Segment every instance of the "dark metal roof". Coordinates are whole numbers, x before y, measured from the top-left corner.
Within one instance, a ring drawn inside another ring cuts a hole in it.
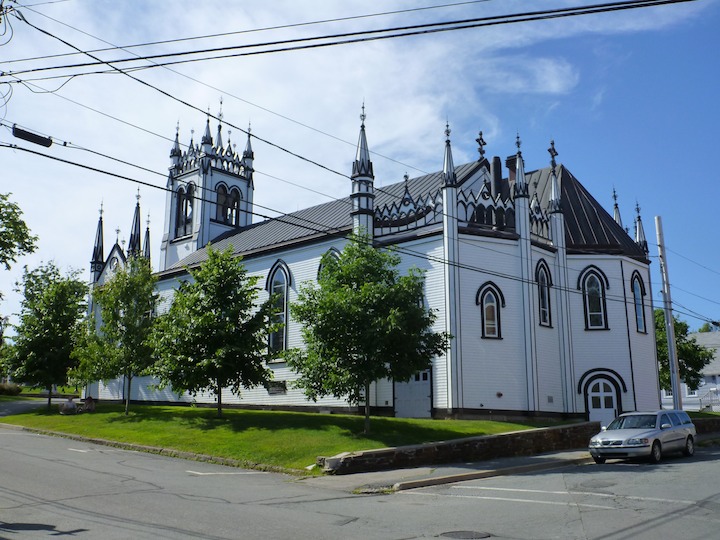
[[[334,235],[344,236],[352,229],[350,197],[346,197],[254,224],[240,230],[228,232],[212,240],[213,248],[222,250],[232,245],[234,254],[247,256]],[[557,170],[566,225],[566,244],[570,253],[605,253],[622,254],[643,260],[647,257],[644,252],[626,232],[565,167],[559,166]],[[536,193],[543,209],[547,209],[550,191],[550,167],[526,173],[531,200]],[[407,186],[413,199],[436,192],[443,186],[443,173],[440,171],[408,180]],[[387,186],[375,188],[375,208],[399,201],[405,193],[406,185],[404,181]],[[202,248],[165,270],[171,272],[200,263],[206,259],[206,249]],[[455,168],[459,188],[485,164],[476,161]]]

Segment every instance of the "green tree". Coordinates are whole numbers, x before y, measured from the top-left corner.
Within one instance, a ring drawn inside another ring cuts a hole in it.
[[[704,367],[711,361],[714,355],[712,350],[699,345],[694,338],[688,337],[689,327],[686,322],[678,320],[673,316],[675,339],[678,359],[680,379],[689,387],[693,389],[698,388]],[[667,338],[664,311],[660,309],[654,309],[656,343],[657,341],[658,360],[660,364],[660,387],[667,390],[671,388]]]
[[[68,372],[76,364],[71,354],[74,347],[77,330],[86,307],[85,302],[87,287],[78,277],[78,272],[71,272],[63,277],[58,268],[51,262],[31,271],[25,268],[22,283],[18,283],[18,292],[23,292],[19,325],[15,326],[14,354],[11,361],[12,375],[15,380],[34,386],[38,386],[48,390],[48,409],[51,404],[51,391],[54,384],[65,384],[68,380]]]
[[[217,415],[222,416],[222,388],[230,388],[233,394],[239,394],[240,387],[249,388],[265,383],[272,377],[266,366],[269,333],[275,329],[271,321],[271,300],[256,306],[260,290],[257,286],[257,276],[249,276],[240,259],[233,256],[231,247],[224,251],[217,251],[208,246],[207,259],[197,270],[189,270],[192,281],[182,283],[167,314],[161,316],[153,334],[153,343],[157,361],[153,370],[162,385],[170,384],[174,391],[187,391],[193,394],[207,389],[217,396]]]
[[[22,212],[16,203],[10,201],[10,194],[4,194],[0,193],[0,262],[5,268],[9,270],[18,257],[25,254],[31,253],[35,250],[36,246],[37,237],[30,234],[29,229],[22,218]],[[0,299],[2,299],[2,291],[0,291]]]
[[[705,322],[704,324],[699,327],[698,332],[701,333],[713,332],[713,326],[709,323],[711,322]]]
[[[105,380],[122,376],[125,382],[125,414],[128,415],[133,377],[145,375],[154,361],[149,340],[153,324],[153,316],[158,295],[154,292],[157,279],[153,274],[148,260],[142,257],[130,257],[124,267],[120,267],[111,279],[93,291],[93,298],[100,309],[100,327],[96,330],[94,313],[83,329],[74,355],[81,362],[75,376],[84,381]]]
[[[287,351],[288,364],[300,373],[297,383],[313,401],[329,394],[355,404],[365,402],[365,434],[370,430],[369,390],[371,383],[384,378],[406,383],[417,372],[430,367],[432,358],[446,351],[451,335],[430,331],[437,315],[424,306],[423,286],[424,274],[415,267],[402,277],[397,269],[400,259],[397,254],[375,249],[365,237],[358,237],[349,242],[340,256],[326,255],[322,261],[322,269],[317,285],[307,284],[301,287],[297,302],[290,306],[292,317],[304,325],[302,332],[306,348]]]
[[[11,269],[11,263],[16,262],[18,256],[25,254],[31,253],[35,250],[36,246],[37,237],[30,234],[29,229],[22,218],[22,212],[16,203],[10,201],[10,194],[4,194],[0,193],[0,264],[4,265],[6,269]]]

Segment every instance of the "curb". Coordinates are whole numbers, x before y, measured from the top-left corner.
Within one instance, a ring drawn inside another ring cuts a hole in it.
[[[395,491],[399,491],[423,487],[428,487],[470,480],[487,478],[492,477],[525,473],[588,464],[593,462],[592,458],[588,457],[559,461],[554,461],[495,469],[484,470],[472,472],[413,480],[395,483],[391,488]]]

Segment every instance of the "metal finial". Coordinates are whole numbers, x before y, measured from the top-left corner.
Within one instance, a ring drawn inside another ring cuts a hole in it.
[[[446,138],[446,142],[450,142],[450,140],[449,138],[451,133],[451,129],[449,127],[449,122],[446,121],[446,127],[445,132]]]
[[[118,226],[115,231],[116,233],[116,242],[117,244],[119,237],[120,229]]]
[[[516,136],[516,146],[518,150],[518,153],[520,153],[521,145],[521,140],[518,132]]]
[[[613,186],[612,197],[614,201],[615,205],[617,205],[618,198],[615,187],[614,188]]]
[[[176,124],[176,135],[179,135],[179,119]]]
[[[555,144],[553,139],[550,143],[550,148],[548,148],[548,152],[550,153],[551,159],[551,165],[554,172],[556,166],[556,162],[555,158],[557,157],[558,153],[555,148]]]
[[[409,180],[409,176],[407,172],[404,175],[404,180],[405,184],[407,184]]]
[[[480,155],[480,159],[482,160],[483,159],[485,154],[485,150],[484,148],[487,144],[483,137],[483,132],[479,130],[479,136],[476,140],[479,146],[478,151]]]
[[[636,200],[636,204],[635,209],[638,215],[639,218],[640,214],[641,209],[638,202]]]
[[[126,240],[123,238],[120,243],[123,250],[125,249]]]
[[[150,222],[150,214],[148,211],[148,214],[146,222],[147,227],[149,228]]]
[[[104,210],[103,207],[104,203],[101,199],[101,203],[99,211],[99,213],[100,216],[101,218],[104,212]]]
[[[249,120],[248,124],[248,128],[247,130],[248,136],[249,136],[251,132],[251,123]]]
[[[138,186],[137,190],[136,199],[139,203],[141,197],[140,194],[140,190]]]
[[[360,117],[361,121],[361,125],[364,126],[365,118],[366,120],[365,105],[363,100],[363,103],[361,107],[361,113]]]
[[[228,129],[228,144],[230,141],[230,139],[232,131],[231,129]]]
[[[191,130],[191,141],[193,140],[194,136],[194,131],[195,131],[193,127]]]
[[[219,108],[218,119],[221,123],[223,119],[222,105],[223,107],[223,100],[222,95],[219,100],[220,106]]]

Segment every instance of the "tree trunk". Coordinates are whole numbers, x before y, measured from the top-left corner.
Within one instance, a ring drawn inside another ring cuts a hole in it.
[[[366,381],[365,386],[365,411],[364,430],[364,434],[367,435],[370,433],[370,406],[369,401],[370,387],[370,383]]]
[[[48,393],[48,397],[47,408],[49,412],[51,408],[52,390],[52,385],[50,385],[47,387]]]
[[[132,375],[128,375],[130,376],[126,376],[127,382],[127,392],[125,398],[125,415],[128,416],[129,412],[129,405],[130,397],[131,393]]]
[[[218,418],[222,417],[222,388],[220,380],[218,378],[217,383],[217,416]]]

